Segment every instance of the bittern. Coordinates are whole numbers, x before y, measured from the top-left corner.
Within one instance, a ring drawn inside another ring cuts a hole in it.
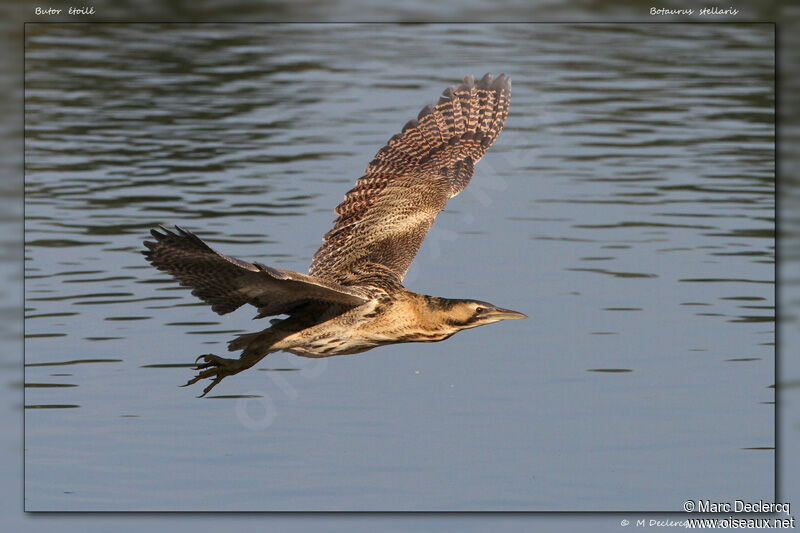
[[[488,73],[477,83],[468,75],[460,85],[447,88],[436,105],[428,105],[383,146],[336,210],[335,226],[323,237],[323,244],[314,255],[307,275],[222,255],[186,229],[151,231],[156,242],[145,241],[144,255],[157,269],[166,271],[222,316],[248,303],[258,308],[257,318],[287,314],[285,319],[272,319],[269,329],[239,336],[227,344],[230,351],[243,350],[237,360],[202,354],[195,362],[197,374],[186,386],[208,377],[213,381],[202,391],[204,396],[224,378],[251,367],[270,353],[282,350],[301,356],[316,358],[363,352],[378,346],[406,342],[432,342],[445,340],[459,331],[503,320],[527,318],[524,314],[475,300],[442,298],[414,293],[403,287],[402,281],[425,236],[447,201],[465,188],[473,175],[473,167],[500,134],[508,113],[512,80],[502,74],[494,80]]]

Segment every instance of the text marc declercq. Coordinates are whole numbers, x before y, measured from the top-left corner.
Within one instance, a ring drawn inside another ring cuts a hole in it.
[[[764,502],[760,500],[756,502],[746,502],[742,500],[734,500],[733,505],[729,502],[713,502],[709,500],[698,500],[696,512],[705,512],[709,513],[728,512],[782,513],[790,515],[790,503],[780,503]]]

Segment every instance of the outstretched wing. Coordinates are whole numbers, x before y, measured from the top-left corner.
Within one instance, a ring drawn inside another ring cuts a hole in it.
[[[359,272],[368,264],[379,265],[396,277],[397,282],[402,281],[435,217],[445,207],[446,201],[464,189],[471,179],[474,164],[482,157],[500,133],[508,113],[511,83],[509,78],[502,74],[492,82],[492,74],[487,74],[476,84],[471,76],[465,77],[462,84],[446,89],[436,105],[427,106],[381,149],[335,211],[338,217],[333,228],[323,237],[324,243],[315,254],[309,269],[311,275],[344,284],[359,283]]]
[[[356,306],[366,302],[368,298],[352,288],[343,287],[325,280],[319,280],[303,274],[244,261],[218,253],[192,233],[177,227],[178,234],[161,227],[162,233],[151,229],[155,242],[145,241],[146,250],[141,252],[157,269],[168,272],[184,286],[191,287],[193,294],[210,305],[215,312],[221,315],[231,312],[248,302],[257,307],[261,316],[287,314],[299,306],[313,301],[344,304]]]

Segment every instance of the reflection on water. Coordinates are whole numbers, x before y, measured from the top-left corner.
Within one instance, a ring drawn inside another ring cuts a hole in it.
[[[691,492],[722,500],[772,497],[772,455],[774,432],[774,146],[772,26],[414,25],[92,25],[28,25],[26,46],[26,501],[29,510],[206,509],[672,510]],[[472,184],[441,213],[405,281],[415,292],[487,299],[530,314],[524,328],[480,328],[423,350],[403,345],[316,365],[275,353],[239,383],[220,385],[220,402],[199,402],[178,388],[190,355],[222,350],[230,334],[253,329],[248,312],[217,318],[179,286],[152,271],[137,252],[150,227],[174,222],[203,235],[217,250],[284,268],[304,271],[339,202],[379,147],[450,80],[485,71],[506,72],[514,78],[511,112],[501,139],[477,168]]]

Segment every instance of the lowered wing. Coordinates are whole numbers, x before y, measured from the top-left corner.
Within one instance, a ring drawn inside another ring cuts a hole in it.
[[[144,241],[147,250],[141,252],[157,269],[168,272],[184,286],[192,288],[192,294],[209,304],[215,312],[221,315],[231,312],[248,303],[257,307],[261,316],[288,314],[300,306],[310,302],[341,304],[356,306],[370,299],[353,288],[342,287],[335,283],[290,271],[248,262],[216,252],[198,237],[190,232],[176,227],[177,233],[161,228],[162,232],[151,230],[156,242]]]

